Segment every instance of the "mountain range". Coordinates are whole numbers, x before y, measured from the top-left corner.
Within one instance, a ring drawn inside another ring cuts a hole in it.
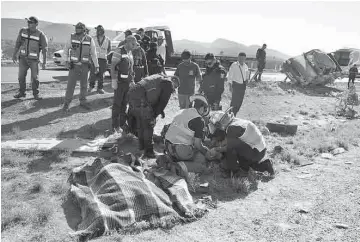
[[[236,56],[240,52],[245,52],[250,57],[255,56],[257,50],[260,46],[253,45],[249,46],[225,39],[220,38],[210,43],[201,42],[183,39],[181,40],[173,40],[175,52],[181,52],[186,49],[194,53],[203,54],[211,52],[218,56],[221,52],[223,55]],[[39,29],[43,31],[52,42],[61,44],[66,42],[70,35],[74,30],[73,24],[61,23],[54,23],[47,21],[39,21]],[[26,25],[26,19],[1,18],[1,40],[15,40],[20,29]],[[271,49],[267,49],[267,58],[284,60],[289,58],[289,56],[276,50]],[[106,30],[106,35],[112,40],[116,35],[116,31],[112,30]]]

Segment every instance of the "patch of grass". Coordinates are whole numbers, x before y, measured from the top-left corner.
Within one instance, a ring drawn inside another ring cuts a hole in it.
[[[55,195],[60,196],[65,195],[69,188],[69,187],[65,180],[60,180],[62,181],[58,181],[53,184],[50,189],[50,192]]]
[[[34,209],[32,214],[31,215],[31,222],[33,226],[40,227],[45,225],[50,219],[54,211],[54,208],[51,206],[53,205],[46,202],[44,203],[43,199],[38,199],[34,205]]]
[[[3,199],[2,200],[2,204],[1,223],[1,231],[3,231],[13,226],[20,224],[20,225],[24,225],[29,222],[31,215],[31,207],[28,203],[15,201],[10,201]]]

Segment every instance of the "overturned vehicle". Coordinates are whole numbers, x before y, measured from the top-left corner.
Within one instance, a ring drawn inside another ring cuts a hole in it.
[[[303,86],[318,85],[324,85],[333,83],[337,78],[341,76],[341,68],[335,59],[330,55],[326,54],[326,53],[316,49],[303,53],[304,54],[288,59],[283,63],[281,72],[283,72],[292,83]]]

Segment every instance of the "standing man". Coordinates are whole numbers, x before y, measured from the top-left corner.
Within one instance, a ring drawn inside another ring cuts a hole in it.
[[[123,46],[125,43],[127,37],[131,35],[132,35],[132,31],[128,29],[128,30],[125,31],[125,36],[124,40],[119,43],[118,46],[119,47]]]
[[[155,154],[153,148],[153,133],[157,117],[159,114],[163,118],[165,118],[164,110],[167,105],[171,95],[179,85],[179,81],[177,77],[169,77],[157,74],[150,76],[144,78],[139,82],[129,88],[129,105],[128,116],[136,120],[132,120],[136,125],[131,122],[128,123],[134,133],[136,133],[139,140],[139,149],[144,150],[144,154],[143,158],[155,158]]]
[[[132,52],[134,60],[134,68],[135,80],[134,78],[135,83],[139,82],[141,79],[147,76],[148,76],[148,67],[147,63],[146,54],[144,50],[140,45],[138,42],[137,46]],[[136,36],[138,36],[137,34],[135,37],[138,41],[138,38],[140,39],[141,38]]]
[[[230,106],[233,107],[233,112],[235,116],[235,118],[239,110],[242,105],[245,94],[246,88],[247,83],[250,78],[250,75],[248,67],[245,62],[246,58],[246,54],[242,52],[238,54],[238,61],[233,63],[232,64],[229,69],[228,77],[230,88],[231,91],[232,89],[232,97]]]
[[[350,85],[351,80],[353,84],[354,84],[357,73],[358,75],[358,70],[356,64],[354,64],[353,67],[352,66],[349,70],[349,75],[348,86],[349,89]]]
[[[164,66],[164,61],[161,56],[157,54],[157,43],[152,42],[151,44],[150,42],[150,49],[147,51],[146,56],[147,61],[148,65],[148,69],[149,75],[157,74],[161,74],[162,72],[165,76],[166,74]]]
[[[146,52],[149,48],[149,45],[151,40],[149,36],[146,35],[144,29],[142,28],[141,27],[138,31],[139,36],[140,34],[142,46],[141,46]]]
[[[190,108],[190,104],[189,97],[195,94],[195,81],[201,82],[202,78],[201,76],[201,72],[199,66],[195,63],[191,61],[191,52],[186,50],[182,52],[181,57],[183,61],[179,64],[176,70],[174,75],[179,77],[180,81],[180,86],[178,90],[178,97],[180,109],[185,109]]]
[[[42,69],[46,69],[46,59],[48,44],[47,38],[45,34],[37,28],[38,24],[38,19],[32,15],[31,17],[27,18],[28,28],[24,28],[20,29],[16,42],[15,46],[15,50],[13,56],[13,62],[16,63],[19,59],[19,70],[18,74],[19,88],[19,92],[13,97],[16,98],[26,97],[26,77],[29,67],[31,71],[31,78],[33,95],[35,100],[40,100],[39,93],[39,82],[38,78],[39,74],[39,66],[40,50],[42,51],[43,61],[42,65]],[[20,55],[18,59],[18,52],[20,49]]]
[[[224,85],[226,78],[226,70],[215,57],[212,53],[208,53],[205,57],[206,71],[203,76],[203,80],[200,86],[200,90],[199,92],[203,91],[205,96],[207,99],[210,106],[212,110],[220,110],[220,103],[222,94],[224,91]]]
[[[256,74],[254,78],[256,82],[257,81],[261,81],[261,76],[265,67],[266,63],[266,54],[265,50],[267,47],[267,45],[265,44],[263,44],[262,48],[260,48],[258,49],[256,54],[257,64],[257,69],[258,69]],[[260,78],[257,78],[258,77]]]
[[[104,78],[104,74],[107,68],[107,56],[111,50],[111,43],[110,39],[106,36],[105,35],[105,30],[102,25],[98,25],[95,29],[96,29],[97,35],[93,38],[95,42],[96,48],[97,58],[98,56],[99,71],[97,75],[95,73],[95,67],[92,63],[91,67],[89,81],[89,89],[88,91],[89,93],[94,89],[95,85],[96,79],[98,79],[98,85],[97,92],[100,94],[104,94],[103,85]]]
[[[86,34],[86,25],[80,22],[75,25],[75,33],[71,34],[71,37],[66,44],[64,50],[64,58],[66,61],[66,65],[69,69],[68,80],[66,92],[65,97],[65,102],[63,108],[64,111],[69,111],[69,106],[72,100],[77,80],[80,80],[80,94],[79,98],[80,102],[80,106],[88,110],[91,109],[86,102],[87,83],[90,64],[90,58],[95,67],[95,73],[99,73],[99,66],[96,51],[95,42],[90,36]]]
[[[158,41],[158,45],[157,54],[161,56],[162,57],[164,61],[164,66],[166,62],[166,42],[164,40],[163,36],[159,36]]]
[[[125,40],[125,44],[121,47],[116,48],[112,57],[111,70],[112,86],[114,90],[114,96],[112,110],[112,127],[113,131],[119,130],[117,129],[122,128],[126,133],[129,129],[125,126],[126,120],[127,96],[130,84],[133,80],[134,75],[133,72],[133,66],[134,60],[131,51],[137,47],[137,42],[135,36],[129,35]]]

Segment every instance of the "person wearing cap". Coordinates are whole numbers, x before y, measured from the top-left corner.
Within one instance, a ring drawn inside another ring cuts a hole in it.
[[[118,47],[120,47],[124,45],[125,43],[126,38],[131,35],[133,34],[131,30],[127,29],[129,30],[126,30],[124,34],[125,34],[125,37],[123,41],[119,41],[121,42],[118,44]]]
[[[93,38],[95,42],[97,57],[98,57],[99,71],[97,75],[95,73],[95,69],[93,64],[92,63],[90,72],[89,81],[89,88],[88,92],[92,92],[95,86],[96,79],[98,79],[98,81],[97,92],[100,94],[104,94],[103,86],[104,76],[105,71],[106,73],[107,65],[107,56],[111,50],[111,43],[110,39],[106,36],[105,35],[105,30],[103,26],[102,25],[98,25],[95,29],[96,29],[96,34]]]
[[[256,54],[257,64],[257,71],[254,77],[254,80],[257,81],[261,81],[261,77],[264,69],[265,69],[266,61],[266,53],[265,48],[266,50],[267,46],[266,44],[263,44],[262,48],[260,48],[258,49]]]
[[[46,60],[48,45],[47,37],[42,31],[37,28],[38,24],[38,18],[32,16],[26,19],[28,24],[28,28],[21,28],[17,37],[14,53],[12,58],[14,63],[17,63],[19,60],[19,71],[18,73],[19,89],[18,93],[13,97],[16,98],[26,97],[26,76],[29,68],[31,71],[31,83],[34,99],[39,100],[41,99],[39,95],[39,65],[40,51],[42,51],[43,60],[42,65],[42,69],[46,69]]]
[[[180,109],[185,109],[190,107],[189,97],[195,93],[195,81],[201,83],[202,79],[200,68],[197,63],[191,61],[191,54],[189,50],[184,50],[181,55],[182,61],[177,67],[174,75],[179,77],[180,81],[180,86],[178,90],[178,97]]]
[[[213,148],[209,153],[215,153],[219,152],[225,155],[226,159],[223,160],[222,167],[225,171],[230,172],[234,174],[240,170],[247,171],[251,168],[257,171],[263,172],[267,171],[272,177],[275,173],[272,163],[269,159],[265,159],[266,151],[267,150],[265,140],[259,129],[257,128],[255,124],[247,120],[235,118],[231,111],[231,107],[226,111],[214,111],[210,116],[208,125],[209,133],[213,140],[220,142],[225,141],[223,146]]]
[[[66,61],[66,65],[69,69],[68,80],[63,109],[65,112],[69,111],[69,106],[72,100],[77,80],[81,81],[80,82],[80,93],[79,98],[81,107],[89,110],[90,108],[86,101],[87,86],[88,76],[90,65],[90,59],[95,67],[95,73],[99,73],[99,67],[98,60],[96,52],[96,46],[93,38],[86,34],[86,25],[80,22],[75,25],[75,33],[72,33],[68,41],[65,45],[64,52],[63,56]]]
[[[231,102],[230,106],[233,107],[233,112],[235,116],[236,116],[239,110],[242,105],[245,94],[246,88],[247,83],[250,78],[250,74],[249,69],[245,62],[246,58],[246,54],[244,52],[240,52],[238,56],[238,61],[232,63],[229,69],[228,76],[230,90],[232,90],[232,95]]]
[[[144,150],[143,158],[155,158],[155,154],[153,148],[153,135],[156,119],[160,114],[162,118],[165,118],[164,110],[167,105],[171,95],[179,85],[179,81],[177,77],[170,77],[158,74],[156,74],[144,78],[139,82],[131,86],[128,93],[129,102],[128,117],[128,124],[131,131],[139,138],[139,150]]]
[[[165,76],[166,74],[164,66],[164,61],[161,56],[157,54],[157,43],[153,42],[151,44],[150,42],[150,47],[146,54],[146,57],[148,65],[148,69],[149,75],[157,74],[161,74],[162,72]]]
[[[206,98],[203,95],[197,94],[189,97],[191,107],[180,110],[178,114],[176,115],[166,131],[164,140],[165,144],[165,153],[178,162],[184,162],[189,172],[203,172],[206,168],[206,157],[209,157],[210,150],[204,145],[202,141],[205,137],[205,133],[204,131],[206,126],[205,121],[210,111]]]
[[[158,38],[158,43],[157,54],[161,56],[162,57],[164,61],[164,66],[166,62],[166,42],[164,41],[164,37],[160,35]]]
[[[133,66],[134,60],[131,51],[137,47],[137,42],[135,36],[129,35],[131,36],[126,37],[124,45],[115,49],[112,57],[111,66],[111,72],[112,86],[114,90],[114,96],[112,110],[112,130],[117,131],[120,127],[124,132],[128,132],[128,128],[126,125],[126,121],[127,98],[128,91],[131,83],[133,83],[134,76],[133,71]]]
[[[224,85],[226,78],[226,70],[215,57],[213,53],[208,53],[205,57],[206,70],[203,76],[203,79],[201,83],[199,92],[203,91],[205,96],[207,99],[212,110],[220,110],[220,103],[222,94],[224,91]]]
[[[150,42],[151,41],[150,37],[146,35],[144,29],[142,28],[141,27],[138,31],[139,36],[140,34],[141,40],[141,47],[146,51],[148,51]]]
[[[139,82],[141,79],[147,76],[148,76],[148,67],[147,63],[146,54],[143,48],[141,47],[139,42],[138,43],[137,46],[132,52],[134,60],[134,72],[135,76],[134,79],[135,83]],[[139,35],[134,35],[138,42],[141,39]]]

